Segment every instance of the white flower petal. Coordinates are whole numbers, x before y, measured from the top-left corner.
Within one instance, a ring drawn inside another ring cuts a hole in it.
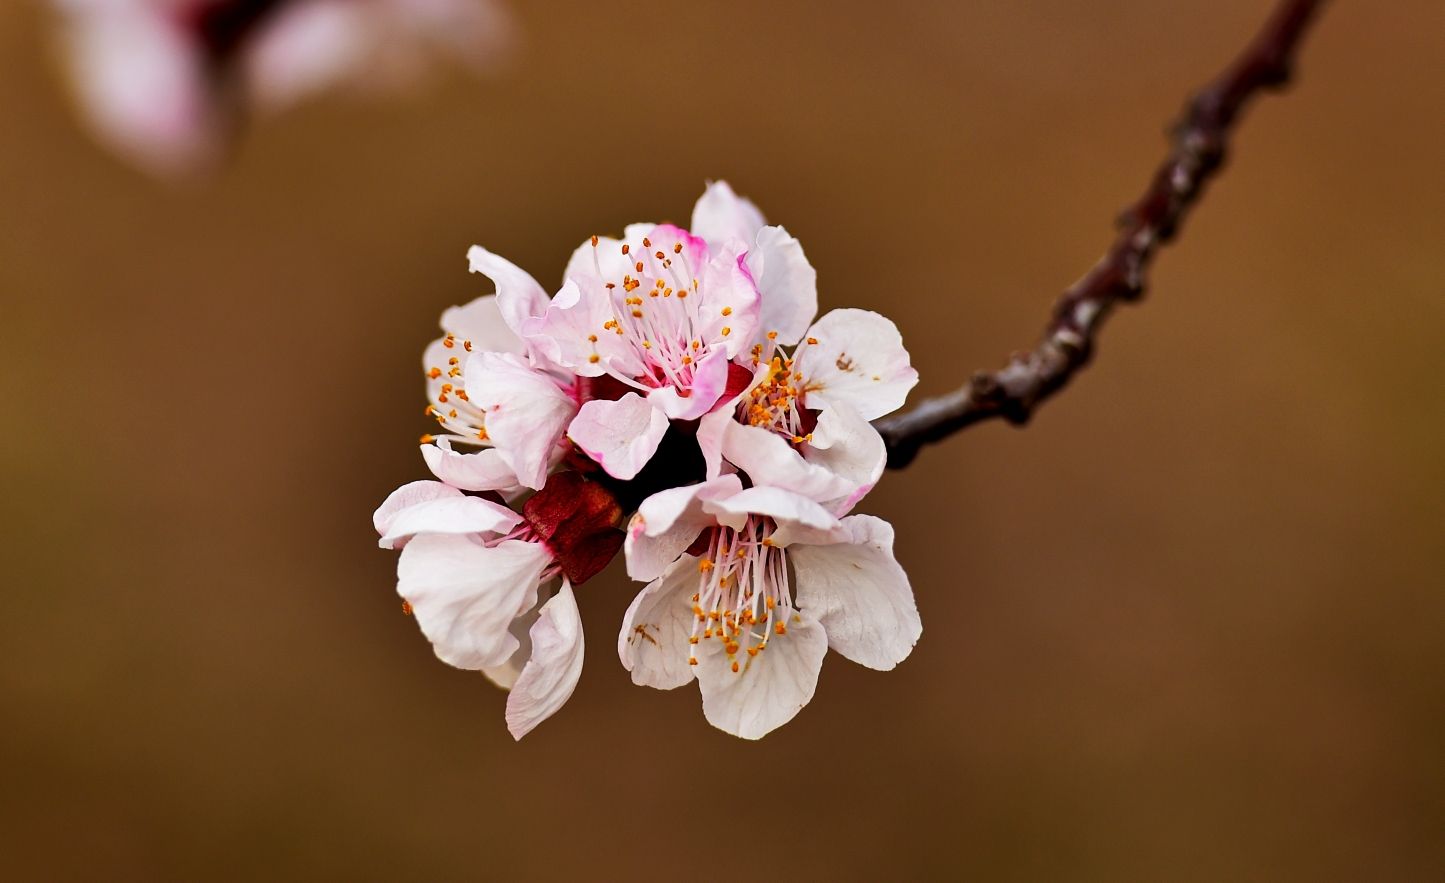
[[[870,516],[856,515],[842,520],[850,535],[846,542],[825,546],[794,545],[788,550],[796,575],[796,599],[800,608],[823,623],[830,648],[855,662],[879,670],[891,669],[908,656],[923,631],[909,580],[893,554],[894,531],[887,522]]]
[[[571,422],[567,435],[610,475],[621,480],[629,480],[635,477],[653,456],[667,431],[669,423],[666,415],[637,393],[628,393],[616,401],[595,400],[585,403]]]
[[[573,281],[580,285],[594,285],[620,279],[631,272],[632,260],[621,251],[622,241],[611,237],[599,236],[595,247],[589,239],[575,249],[565,268],[563,282]]]
[[[440,498],[417,503],[395,514],[378,544],[385,549],[394,548],[406,539],[421,534],[503,534],[521,522],[521,516],[502,505],[472,495]]]
[[[796,542],[836,542],[835,536],[842,529],[839,520],[818,503],[793,492],[773,487],[752,487],[726,498],[704,501],[703,510],[713,515],[719,523],[737,530],[742,529],[750,514],[772,517],[779,525],[772,538],[781,546]]]
[[[455,386],[463,383],[449,372],[454,365],[461,365],[461,360],[466,354],[465,349],[455,344],[448,348],[445,338],[437,338],[429,343],[424,351],[422,361],[428,399],[432,405],[442,413],[450,409],[442,407],[447,404],[440,399],[443,387],[448,385]],[[458,359],[455,364],[450,359]]]
[[[540,544],[508,539],[489,548],[466,536],[424,534],[414,537],[403,549],[398,564],[398,593],[411,605],[416,621],[441,660],[459,668],[477,670],[502,664],[519,648],[518,640],[507,632],[512,620],[534,604],[541,573],[552,557]]]
[[[559,592],[541,608],[540,616],[530,630],[532,654],[512,688],[506,707],[506,720],[509,732],[518,740],[562,707],[572,694],[580,676],[584,659],[584,642],[580,615],[570,583],[564,580]]]
[[[455,499],[463,496],[460,491],[439,482],[427,480],[422,480],[404,484],[392,492],[373,514],[374,526],[380,536],[386,536],[395,518],[407,509],[429,501],[441,499]]]
[[[544,350],[550,360],[581,376],[594,377],[609,373],[630,379],[640,375],[644,369],[630,344],[602,327],[613,318],[614,310],[607,291],[601,282],[584,277],[568,279],[541,317],[529,326],[537,349]]]
[[[641,247],[640,242],[658,225],[651,223],[637,223],[626,226],[622,239],[598,235],[595,248],[590,238],[575,249],[566,266],[562,281],[577,280],[579,284],[612,282],[620,283],[623,277],[632,273],[635,257],[630,257],[622,252],[622,246],[625,242],[634,251]]]
[[[519,483],[534,490],[542,487],[556,447],[577,410],[577,403],[549,377],[529,367],[516,356],[494,353],[473,353],[466,365],[467,388],[471,402],[485,412],[487,434],[504,461],[516,472]]]
[[[801,346],[795,357],[795,369],[807,378],[809,404],[815,408],[829,402],[849,404],[866,420],[876,419],[901,407],[918,378],[895,324],[877,313],[855,309],[838,309],[825,314],[807,333],[819,343]]]
[[[515,473],[495,448],[485,448],[471,453],[454,451],[448,438],[439,438],[435,443],[421,445],[421,451],[428,466],[436,477],[447,484],[465,490],[510,492],[520,487]]]
[[[618,641],[618,653],[623,667],[631,672],[635,684],[662,689],[671,689],[684,685],[694,678],[693,666],[689,664],[689,637],[694,619],[690,600],[698,585],[697,557],[685,555],[675,561],[665,574],[648,585],[636,596],[626,612]]]
[[[463,306],[451,306],[443,312],[440,322],[442,329],[460,341],[471,341],[473,351],[491,351],[521,354],[526,350],[523,341],[508,325],[502,315],[497,295],[487,295],[477,298]],[[458,348],[453,346],[446,355],[458,355]],[[427,362],[427,367],[439,363],[433,360]],[[439,364],[445,364],[444,358]]]
[[[690,547],[704,529],[714,523],[714,518],[703,510],[707,500],[735,495],[743,488],[737,475],[728,474],[702,483],[660,491],[644,500],[628,526],[625,549],[629,577],[639,581],[649,581],[659,576]]]
[[[670,385],[656,388],[649,391],[647,398],[670,418],[685,421],[698,419],[713,409],[726,389],[729,357],[725,350],[711,352],[697,363],[686,396],[681,395],[678,389]]]
[[[845,497],[824,501],[829,511],[844,515],[875,486],[886,466],[887,451],[883,439],[874,426],[846,404],[833,404],[821,412],[812,435],[812,442],[803,449],[802,456],[808,463],[822,468],[847,483],[851,489]]]
[[[513,333],[519,336],[525,334],[527,320],[543,315],[550,300],[546,292],[530,274],[503,258],[490,252],[481,246],[473,245],[467,253],[470,271],[486,275],[496,285],[496,305],[499,314]]]
[[[763,215],[753,203],[737,195],[725,181],[711,182],[695,205],[691,221],[690,232],[705,239],[716,248],[734,239],[750,246],[755,240],[758,232],[765,222]]]
[[[505,662],[492,666],[483,667],[481,671],[492,683],[504,690],[511,690],[532,654],[530,630],[540,615],[541,606],[547,601],[552,593],[539,587],[538,602],[524,613],[513,619],[508,628],[508,633],[518,641],[518,647]]]
[[[734,415],[735,404],[720,403],[714,410],[700,418],[696,434],[697,441],[705,463],[705,476],[710,479],[722,475],[723,461],[723,444],[729,426],[736,422]]]
[[[807,259],[799,241],[780,226],[767,226],[758,231],[755,246],[748,251],[746,263],[755,280],[762,297],[758,329],[753,342],[762,342],[767,333],[777,331],[776,344],[791,345],[801,340],[817,312],[817,295],[816,272]]]
[[[744,739],[758,739],[792,719],[813,697],[822,663],[828,647],[824,629],[809,617],[799,612],[787,626],[787,633],[770,638],[766,650],[754,656],[741,655],[738,659],[740,671],[732,672],[731,663],[718,641],[707,641],[698,656],[697,676],[702,695],[705,718],[714,726]]]
[[[725,429],[722,446],[723,456],[749,476],[755,485],[775,487],[796,493],[823,504],[851,497],[858,486],[835,474],[824,466],[811,463],[781,436],[761,427],[741,424],[733,420]]]

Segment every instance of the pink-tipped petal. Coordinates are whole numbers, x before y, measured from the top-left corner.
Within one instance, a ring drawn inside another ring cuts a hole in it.
[[[648,393],[648,400],[672,419],[688,421],[699,419],[715,407],[726,389],[729,363],[727,354],[720,350],[711,353],[696,364],[691,384],[686,390],[687,395],[682,394],[683,390],[670,386],[655,388]]]
[[[881,436],[871,423],[863,419],[849,405],[837,404],[824,409],[820,414],[809,445],[804,448],[802,456],[811,465],[822,468],[846,482],[851,488],[847,496],[827,502],[827,509],[840,515],[846,514],[874,487],[884,471],[887,456],[886,447]]]
[[[761,298],[756,283],[747,267],[745,250],[739,247],[729,247],[713,251],[707,264],[701,271],[701,295],[698,331],[702,339],[721,342],[720,347],[732,359],[749,350],[759,329]]]
[[[763,342],[767,333],[776,332],[775,343],[791,346],[801,340],[817,312],[817,274],[807,259],[799,241],[780,226],[767,226],[758,231],[756,242],[746,257],[747,266],[755,280],[762,299],[757,332],[753,342]]]
[[[608,373],[630,378],[642,373],[643,366],[629,346],[604,327],[614,316],[614,308],[609,299],[608,291],[601,282],[569,278],[545,311],[544,315],[530,326],[539,348],[544,347],[553,361],[580,376],[595,377]]]
[[[608,474],[620,480],[629,480],[635,477],[653,456],[669,426],[668,417],[639,394],[629,393],[615,401],[595,400],[585,403],[571,422],[568,435],[587,455],[603,467]]]

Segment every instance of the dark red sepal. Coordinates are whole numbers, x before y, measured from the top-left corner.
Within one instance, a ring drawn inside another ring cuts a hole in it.
[[[686,551],[686,554],[703,557],[710,551],[713,534],[713,530],[703,530]]]
[[[810,435],[815,429],[818,421],[819,411],[805,408],[799,410],[799,433],[803,435]]]
[[[754,375],[752,371],[739,364],[730,362],[728,366],[728,374],[724,391],[719,400],[720,405],[725,405],[752,385]]]
[[[553,554],[564,575],[575,585],[580,585],[602,570],[621,548],[625,534],[619,528],[623,512],[615,497],[606,488],[576,472],[562,472],[548,478],[546,485],[524,504],[522,515]]]
[[[576,379],[575,388],[579,405],[595,400],[618,400],[634,389],[606,374],[595,377],[580,377]]]

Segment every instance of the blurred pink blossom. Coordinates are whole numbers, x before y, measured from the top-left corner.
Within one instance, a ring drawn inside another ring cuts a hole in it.
[[[513,40],[512,20],[496,0],[53,0],[62,20],[62,53],[83,117],[94,134],[116,152],[148,171],[171,176],[206,169],[221,156],[244,118],[278,112],[329,89],[391,90],[417,83],[441,56],[480,71],[501,56]]]

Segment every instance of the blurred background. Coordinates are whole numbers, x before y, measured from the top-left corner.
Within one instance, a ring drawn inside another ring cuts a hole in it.
[[[863,509],[893,521],[925,622],[923,641],[900,669],[880,675],[830,655],[814,702],[792,723],[755,745],[709,728],[694,688],[665,693],[632,687],[613,650],[617,626],[634,590],[618,563],[579,591],[589,644],[582,684],[566,709],[517,745],[502,726],[503,693],[437,661],[394,595],[395,554],[377,550],[369,514],[396,484],[427,476],[414,441],[427,427],[418,358],[442,309],[489,290],[464,264],[467,245],[481,242],[553,285],[576,243],[636,220],[686,220],[707,178],[725,178],[801,239],[819,273],[822,307],[874,307],[898,321],[923,379],[916,396],[939,392],[1034,341],[1055,296],[1103,251],[1113,214],[1139,192],[1165,148],[1162,132],[1188,91],[1222,68],[1266,17],[1264,1],[1098,2],[581,4],[514,0],[522,44],[510,67],[485,79],[455,73],[402,101],[319,100],[250,130],[219,175],[178,185],[146,178],[101,150],[77,127],[38,3],[0,4],[0,517],[6,541],[0,643],[0,851],[10,879],[611,879],[744,874],[807,880],[1425,880],[1445,876],[1445,187],[1445,7],[1434,1],[1332,4],[1303,49],[1296,88],[1251,106],[1230,165],[1157,265],[1149,299],[1112,319],[1094,364],[1025,429],[979,425],[885,478]]]

